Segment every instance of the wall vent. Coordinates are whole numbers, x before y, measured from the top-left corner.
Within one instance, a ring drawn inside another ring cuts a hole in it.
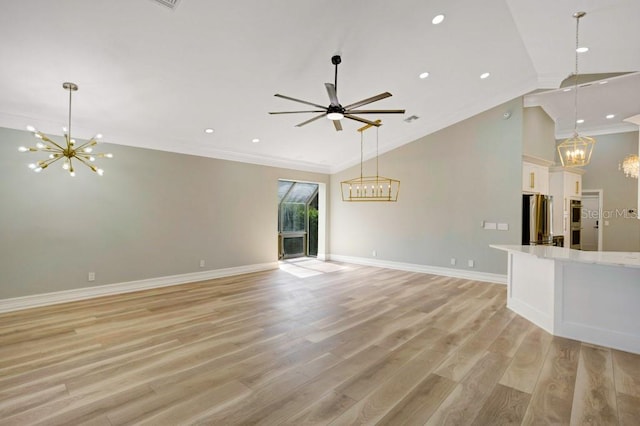
[[[154,0],[155,2],[170,8],[171,9],[175,9],[180,1],[181,0]]]

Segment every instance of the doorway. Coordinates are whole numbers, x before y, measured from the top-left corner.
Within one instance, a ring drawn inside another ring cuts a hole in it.
[[[308,256],[317,257],[319,244],[319,185],[313,183],[278,180],[278,259],[287,259]]]
[[[603,190],[584,190],[582,193],[582,207],[581,220],[582,224],[581,247],[582,251],[602,251],[602,236],[604,223],[602,223],[602,210]]]

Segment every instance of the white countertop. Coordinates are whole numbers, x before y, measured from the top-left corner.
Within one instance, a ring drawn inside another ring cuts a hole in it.
[[[595,264],[640,268],[640,252],[618,252],[588,251],[574,250],[567,248],[553,246],[537,245],[489,245],[493,248],[509,252],[515,252],[532,255],[541,258],[564,261]]]

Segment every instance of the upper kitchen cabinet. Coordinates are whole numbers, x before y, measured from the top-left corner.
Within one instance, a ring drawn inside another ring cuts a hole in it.
[[[549,195],[549,168],[553,163],[547,160],[531,156],[523,155],[522,172],[522,191],[525,193],[537,193],[545,195]]]
[[[582,169],[576,168],[567,168],[557,166],[559,167],[552,167],[550,171],[550,185],[551,195],[553,195],[557,206],[562,200],[562,210],[566,212],[568,209],[568,203],[570,199],[580,200],[582,196],[582,175],[586,172]]]

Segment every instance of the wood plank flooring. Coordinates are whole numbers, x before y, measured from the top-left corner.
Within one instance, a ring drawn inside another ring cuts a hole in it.
[[[557,424],[640,425],[640,356],[552,336],[507,309],[505,286],[423,274],[311,260],[289,261],[283,269],[9,313],[0,315],[0,425],[188,425],[336,425],[369,424],[394,425],[480,425]]]

